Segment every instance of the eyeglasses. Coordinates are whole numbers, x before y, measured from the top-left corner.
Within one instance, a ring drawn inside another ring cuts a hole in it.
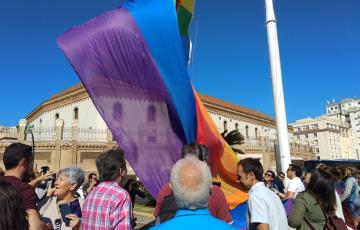
[[[272,174],[270,173],[266,173],[265,176],[269,176],[272,177]]]
[[[286,176],[283,175],[279,175],[279,177],[284,178]]]

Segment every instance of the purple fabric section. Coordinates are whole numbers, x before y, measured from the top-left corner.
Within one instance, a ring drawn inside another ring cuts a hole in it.
[[[173,106],[164,86],[162,79],[146,44],[132,17],[126,9],[116,9],[95,18],[82,25],[73,28],[58,38],[58,43],[74,68],[87,90],[98,111],[111,131],[118,144],[125,152],[125,156],[137,175],[145,185],[153,196],[156,196],[162,185],[168,182],[172,166],[180,157],[181,146],[184,141],[177,132],[180,125]]]
[[[292,198],[291,198],[289,199],[288,199],[284,201],[283,202],[284,208],[287,216],[291,216],[290,215],[292,211],[294,206],[294,201],[296,201]]]

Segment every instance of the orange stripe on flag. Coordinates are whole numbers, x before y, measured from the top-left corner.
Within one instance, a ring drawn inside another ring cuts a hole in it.
[[[230,209],[234,208],[248,199],[248,194],[245,192],[240,190],[239,184],[237,182],[237,176],[236,174],[238,158],[231,148],[226,142],[218,131],[216,126],[207,112],[195,90],[194,91],[196,104],[197,124],[197,143],[206,145],[209,150],[209,165],[211,169],[213,180],[221,183],[221,187],[227,199]]]

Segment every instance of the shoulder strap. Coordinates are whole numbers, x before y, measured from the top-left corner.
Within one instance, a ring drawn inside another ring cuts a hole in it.
[[[316,230],[314,226],[313,227],[311,223],[304,215],[304,219],[307,225],[309,226],[310,230]]]
[[[321,204],[321,200],[320,202],[317,198],[316,200],[320,207],[325,216],[327,222],[329,218],[329,214],[327,213],[323,207],[322,202]]]

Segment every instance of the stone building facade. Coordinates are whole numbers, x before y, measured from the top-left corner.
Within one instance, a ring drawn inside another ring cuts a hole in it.
[[[104,121],[95,108],[82,84],[78,84],[68,89],[56,94],[33,110],[25,119],[21,120],[17,127],[0,127],[0,165],[2,166],[2,155],[5,149],[10,143],[18,141],[31,144],[31,134],[26,130],[27,125],[31,127],[35,142],[35,161],[38,167],[48,165],[54,170],[70,165],[77,165],[87,172],[95,171],[95,158],[101,153],[109,149],[118,147]],[[245,143],[241,148],[247,153],[238,157],[240,158],[250,156],[259,158],[263,161],[265,168],[275,169],[275,161],[276,127],[275,121],[267,115],[208,96],[200,94],[201,99],[221,133],[224,129],[230,130],[237,129],[246,137]],[[289,126],[292,160],[306,160],[316,158],[309,145],[301,145],[294,142],[292,136],[293,128]],[[157,109],[162,106],[155,103],[141,101],[148,104],[141,105]],[[116,107],[114,104],[114,110],[112,115],[116,115]],[[130,173],[134,174],[130,168]]]
[[[352,131],[348,124],[328,116],[324,115],[319,117],[313,118],[307,118],[299,120],[292,124],[294,128],[294,134],[296,138],[296,142],[300,144],[309,145],[313,146],[315,154],[317,159],[329,160],[338,159],[358,159],[354,153],[353,147],[352,136]]]
[[[343,123],[345,123],[351,128],[352,132],[352,136],[353,150],[355,155],[357,159],[360,159],[360,98],[348,98],[336,103],[335,99],[331,102],[328,101],[326,105],[326,115]]]

